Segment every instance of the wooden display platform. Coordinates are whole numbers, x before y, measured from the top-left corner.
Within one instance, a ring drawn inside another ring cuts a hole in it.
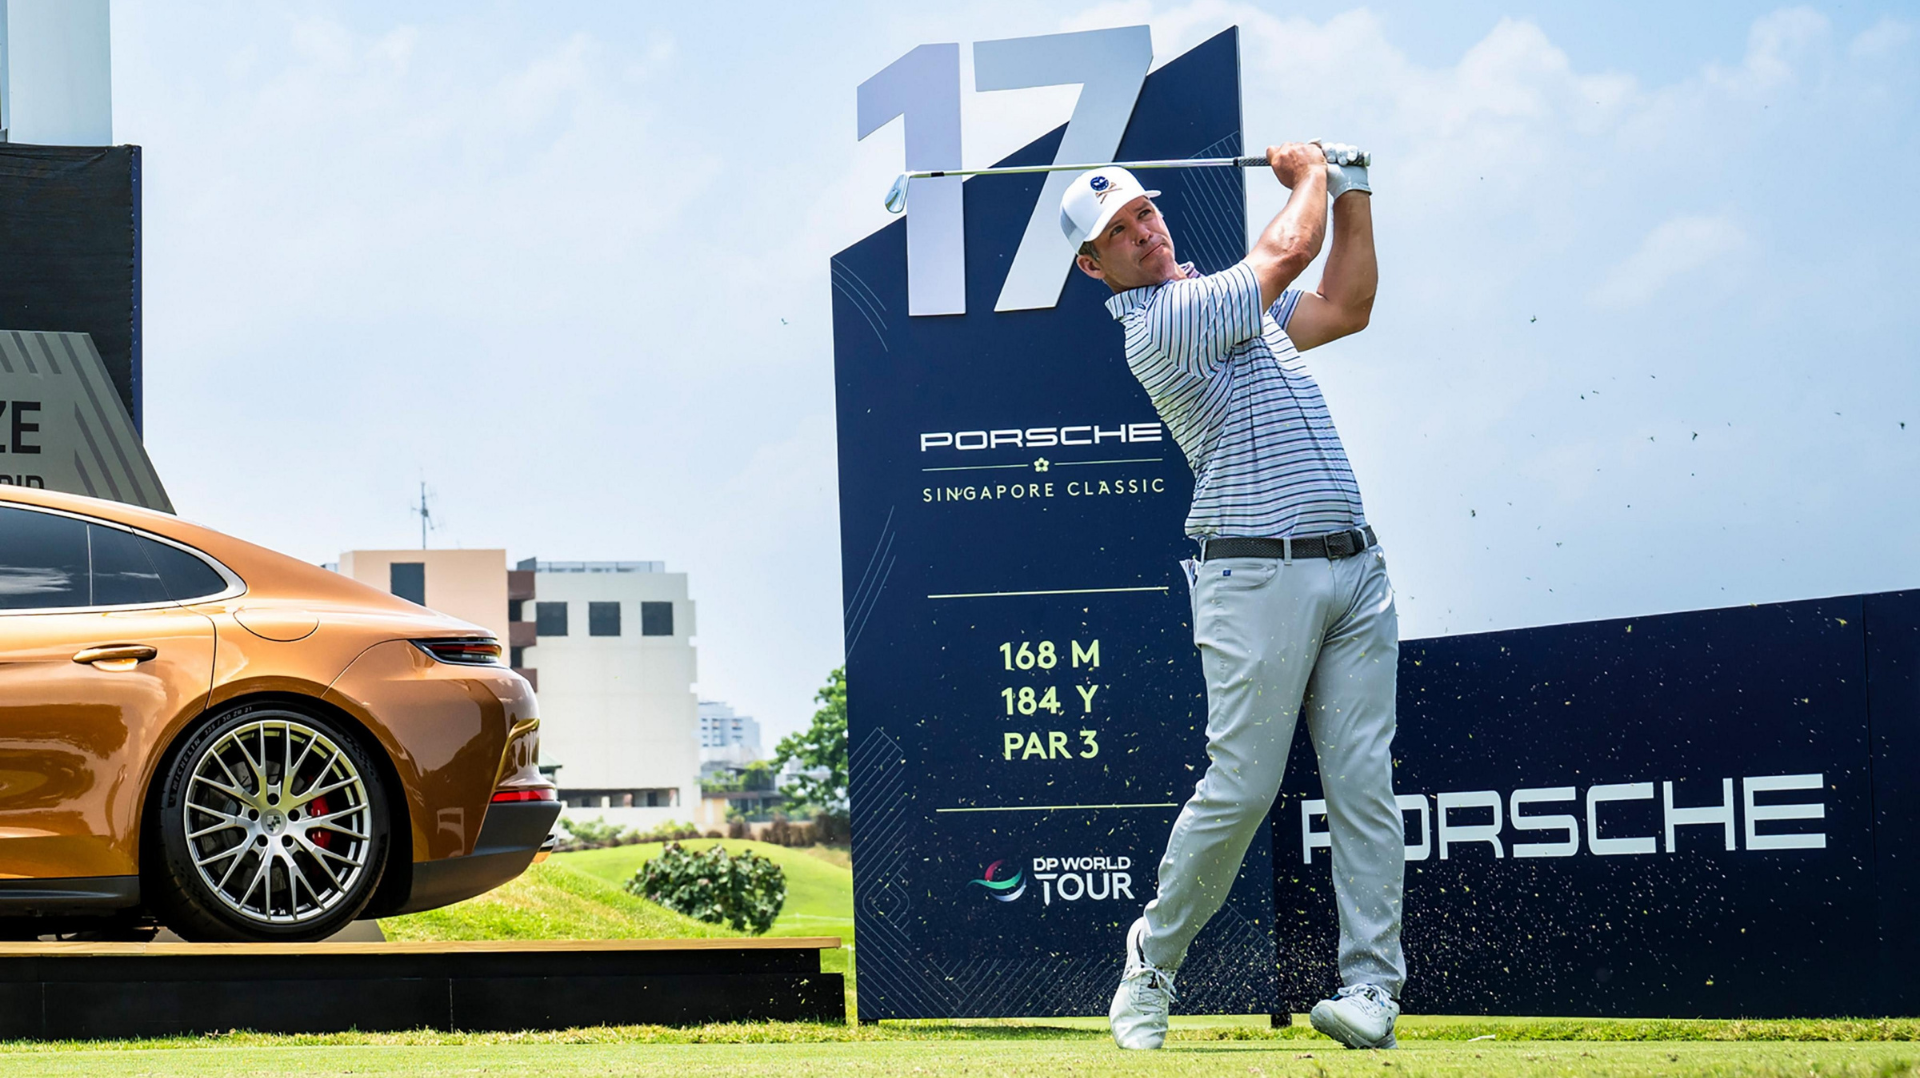
[[[238,1029],[282,1033],[431,1029],[481,1031],[549,1030],[609,1024],[695,1024],[720,1021],[846,1021],[843,977],[820,971],[819,951],[841,947],[837,936],[744,939],[237,944],[0,943],[0,1039],[88,1039],[198,1034]]]

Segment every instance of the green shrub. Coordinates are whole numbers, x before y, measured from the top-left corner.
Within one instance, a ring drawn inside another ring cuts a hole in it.
[[[608,823],[602,816],[591,820],[580,820],[563,816],[560,822],[570,835],[573,843],[582,848],[588,848],[614,844],[620,837],[622,829],[616,825]]]
[[[645,832],[632,828],[623,829],[600,818],[581,820],[563,817],[560,822],[571,836],[558,846],[562,853],[654,842],[663,842],[702,837],[701,831],[691,823],[667,821]]]
[[[776,813],[773,820],[761,836],[762,840],[772,844],[789,847],[803,847],[813,845],[814,841],[811,827],[804,823],[794,823],[781,813]]]
[[[847,811],[841,810],[836,812],[819,812],[813,819],[813,838],[816,843],[832,845],[850,845],[850,823]]]
[[[633,843],[666,842],[701,837],[701,833],[697,827],[691,823],[667,821],[644,833],[634,831],[629,833],[629,841]]]
[[[733,856],[720,844],[699,852],[690,852],[676,842],[668,844],[660,855],[644,864],[625,885],[628,891],[707,923],[731,925],[735,929],[763,935],[772,925],[784,904],[786,889],[783,869],[771,860],[747,850]]]

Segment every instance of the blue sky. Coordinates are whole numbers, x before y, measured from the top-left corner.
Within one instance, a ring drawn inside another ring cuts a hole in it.
[[[1920,379],[1915,332],[1920,24],[1900,5],[1771,8],[1742,4],[1383,4],[1322,8],[1228,3],[748,5],[166,4],[114,3],[115,138],[144,145],[148,446],[182,513],[317,562],[350,548],[417,543],[407,504],[424,476],[445,522],[434,542],[557,559],[662,559],[688,573],[699,606],[700,687],[783,732],[803,723],[840,642],[827,256],[889,221],[879,199],[901,165],[899,126],[855,141],[854,86],[915,45],[1148,22],[1159,63],[1229,25],[1240,25],[1248,142],[1326,136],[1373,148],[1384,284],[1370,331],[1312,356],[1388,547],[1409,637],[1920,585]],[[1065,120],[1073,89],[964,95],[966,158],[983,164]],[[1252,178],[1249,217],[1264,223],[1284,194]]]

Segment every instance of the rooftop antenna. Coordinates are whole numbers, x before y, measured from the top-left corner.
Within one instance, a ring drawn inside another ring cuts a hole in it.
[[[428,544],[428,531],[430,527],[437,530],[439,524],[433,520],[429,503],[429,495],[423,479],[419,488],[419,501],[416,506],[410,507],[410,511],[420,518],[421,528],[421,549],[426,551]]]

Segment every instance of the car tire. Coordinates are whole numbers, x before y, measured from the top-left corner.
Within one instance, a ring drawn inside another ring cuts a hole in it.
[[[144,888],[148,903],[169,929],[188,941],[297,942],[324,939],[354,920],[377,890],[390,848],[388,796],[374,762],[346,725],[309,706],[275,702],[247,704],[219,714],[192,731],[172,754],[162,777],[148,829],[151,854]]]

